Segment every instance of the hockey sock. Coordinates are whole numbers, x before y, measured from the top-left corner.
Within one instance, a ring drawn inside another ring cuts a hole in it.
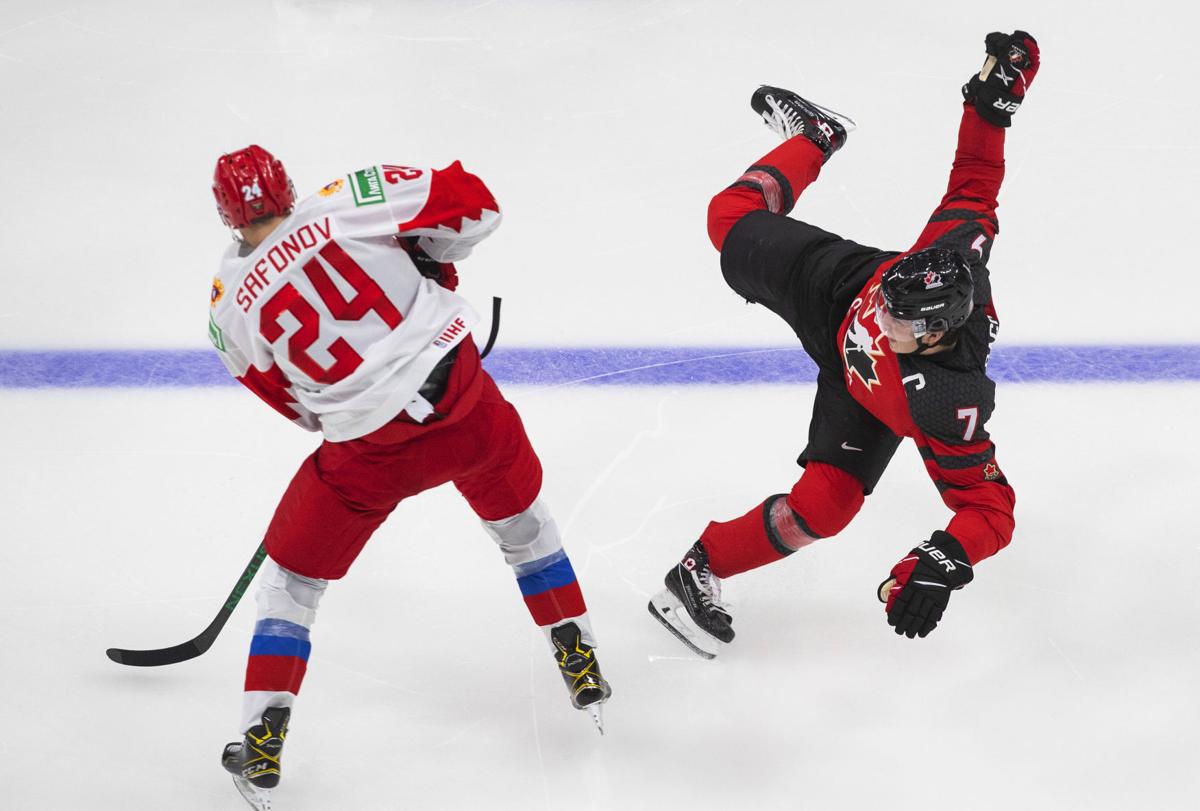
[[[536,499],[531,506],[521,513],[506,519],[484,522],[485,529],[498,544],[507,563],[512,567],[520,591],[532,618],[550,640],[550,629],[570,619],[579,625],[584,642],[594,647],[596,643],[587,617],[584,599],[569,558],[562,546],[556,524],[541,501]]]
[[[770,497],[744,515],[729,522],[710,522],[699,538],[708,555],[711,569],[717,577],[724,578],[780,560],[815,539],[805,533],[786,504],[786,496],[779,494]]]
[[[818,147],[802,135],[784,142],[747,169],[733,186],[748,186],[760,189],[769,211],[779,214],[786,214],[790,212],[799,196],[818,176],[825,157]]]
[[[765,208],[772,213],[785,215],[791,211],[798,197],[818,176],[824,157],[820,149],[802,135],[783,143],[745,171],[733,184],[715,196],[709,204],[707,224],[710,241],[720,251],[728,234],[738,221],[748,213]]]
[[[260,723],[263,712],[269,707],[292,707],[304,677],[311,648],[309,634],[320,598],[327,585],[327,581],[302,577],[281,567],[269,559],[260,571],[261,583],[257,597],[258,615],[251,644],[245,679],[241,732]]]

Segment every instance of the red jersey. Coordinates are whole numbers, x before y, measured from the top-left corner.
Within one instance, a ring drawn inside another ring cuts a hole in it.
[[[767,306],[787,321],[821,369],[821,381],[840,377],[852,399],[897,437],[911,437],[917,444],[929,475],[954,516],[947,527],[974,563],[995,553],[1012,539],[1014,495],[1000,467],[985,426],[994,408],[994,384],[986,375],[987,354],[999,328],[986,263],[997,231],[997,197],[1004,173],[1004,129],[984,122],[971,106],[965,106],[947,192],[909,253],[935,246],[955,250],[970,262],[974,281],[974,307],[953,349],[933,355],[894,354],[875,320],[875,296],[883,273],[905,254],[873,249],[786,217],[800,192],[818,176],[824,155],[803,137],[793,138],[755,164],[737,182],[714,198],[709,210],[709,236],[722,254],[722,271],[728,284],[746,299]],[[868,492],[875,482],[863,479]],[[882,464],[891,456],[885,448]]]
[[[992,300],[986,262],[999,225],[996,218],[997,198],[1004,172],[1004,129],[985,123],[972,108],[964,109],[957,150],[946,194],[909,253],[935,246],[956,250],[970,261],[975,281],[975,310],[962,329],[961,345],[953,355],[896,355],[882,337],[875,315],[878,290],[883,273],[907,253],[882,262],[850,307],[838,334],[847,389],[858,402],[898,435],[915,440],[928,472],[944,501],[955,513],[946,530],[960,542],[974,563],[1007,546],[1012,534],[1015,496],[995,458],[995,447],[984,427],[994,408],[994,385],[985,373],[988,350],[1000,326]]]

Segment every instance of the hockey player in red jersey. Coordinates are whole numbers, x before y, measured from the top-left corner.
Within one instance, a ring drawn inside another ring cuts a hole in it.
[[[986,264],[998,229],[995,209],[1004,171],[1004,135],[1039,67],[1039,49],[1032,35],[1019,31],[986,36],[984,68],[963,86],[964,106],[947,192],[913,246],[903,254],[866,247],[786,216],[828,159],[845,143],[849,121],[784,89],[764,86],[753,94],[752,108],[785,140],[710,202],[708,227],[727,283],[746,300],[766,306],[790,325],[820,369],[807,445],[799,460],[805,471],[789,493],[774,495],[735,520],[710,523],[649,603],[650,612],[689,647],[709,659],[734,638],[731,615],[720,599],[720,580],[781,559],[806,545],[841,532],[858,512],[904,437],[913,438],[935,487],[955,516],[900,558],[878,590],[890,626],[909,638],[926,636],[940,622],[952,591],[972,581],[974,566],[1006,546],[1012,537],[1014,497],[985,426],[994,406],[994,384],[986,375],[987,354],[999,328]]]
[[[280,774],[280,756],[292,705],[306,671],[310,650],[309,631],[328,581],[343,577],[371,535],[402,499],[453,481],[511,566],[534,622],[544,630],[575,708],[589,710],[600,725],[600,706],[612,694],[595,658],[595,641],[580,588],[552,517],[539,498],[543,471],[517,414],[485,370],[470,332],[479,318],[457,292],[457,263],[500,224],[500,209],[486,185],[456,162],[441,170],[381,164],[335,179],[314,195],[298,201],[282,163],[256,144],[218,159],[212,186],[223,222],[238,232],[213,283],[209,334],[229,372],[269,405],[304,428],[324,433],[324,441],[301,465],[276,510],[264,537],[270,559],[262,569],[255,626],[246,674],[240,741],[227,745],[221,760],[250,804],[265,808]]]

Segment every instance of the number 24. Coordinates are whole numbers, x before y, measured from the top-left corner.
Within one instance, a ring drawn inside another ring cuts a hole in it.
[[[399,311],[376,282],[332,239],[319,250],[320,259],[314,256],[302,266],[303,271],[335,320],[359,321],[369,312],[374,311],[390,329],[394,329],[404,320]],[[288,340],[288,359],[314,381],[330,384],[345,378],[361,365],[363,359],[344,338],[338,337],[327,349],[335,361],[329,368],[322,367],[307,351],[319,338],[321,317],[318,312],[291,283],[286,283],[263,307],[260,314],[260,333],[270,343],[275,343],[285,332],[278,318],[287,311],[301,324]],[[351,299],[345,299],[321,263],[321,259],[325,260],[356,293]]]

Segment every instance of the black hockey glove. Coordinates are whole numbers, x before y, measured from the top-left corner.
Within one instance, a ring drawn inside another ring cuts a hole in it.
[[[452,291],[456,289],[459,281],[455,265],[451,263],[440,263],[430,257],[419,247],[417,238],[411,237],[396,237],[396,241],[407,253],[421,275],[434,280],[443,287]]]
[[[962,88],[963,98],[973,105],[983,119],[997,126],[1010,127],[1012,116],[1020,107],[1040,65],[1040,53],[1036,40],[1026,32],[1017,30],[1010,35],[999,32],[989,33],[985,39],[987,58],[980,73],[972,76]]]
[[[941,530],[934,532],[928,542],[920,544],[892,568],[889,578],[881,584],[878,593],[879,599],[886,604],[888,624],[894,627],[896,633],[912,638],[919,636],[923,638],[937,626],[948,603],[951,591],[962,587],[973,579],[973,570],[962,547],[954,537]]]

